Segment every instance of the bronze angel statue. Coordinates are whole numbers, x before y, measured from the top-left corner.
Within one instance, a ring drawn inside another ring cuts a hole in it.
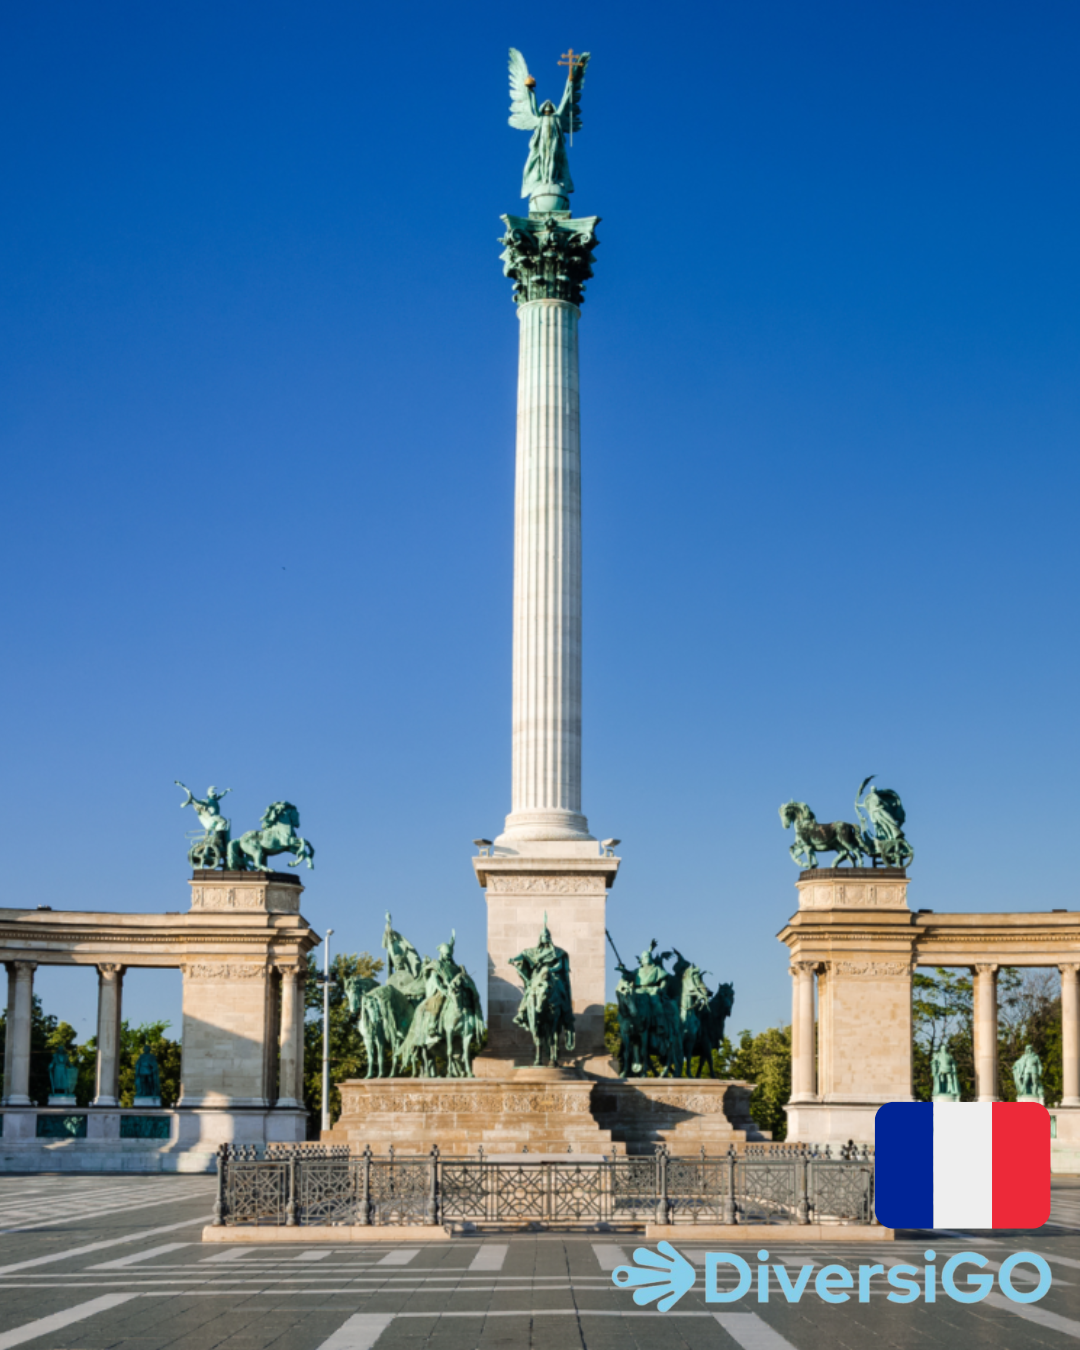
[[[509,55],[511,110],[509,125],[532,132],[521,195],[530,199],[530,211],[569,210],[568,194],[574,191],[563,135],[580,129],[580,97],[590,53],[569,56],[570,69],[559,108],[547,99],[538,107],[535,92],[536,81],[529,73],[524,57],[517,49],[511,48]]]

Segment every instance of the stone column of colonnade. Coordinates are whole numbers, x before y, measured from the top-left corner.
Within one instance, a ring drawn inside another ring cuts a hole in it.
[[[119,1065],[122,992],[122,985],[125,966],[113,963],[98,964],[98,996],[96,1090],[92,1105],[102,1107],[114,1107],[119,1105]]]
[[[976,1091],[976,1100],[980,1102],[993,1102],[999,1100],[998,1089],[998,1034],[997,973],[999,968],[996,963],[981,963],[974,966],[974,1048]]]
[[[563,299],[534,299],[518,305],[520,337],[516,463],[512,721],[512,801],[502,840],[591,840],[581,808],[582,582],[578,334],[579,308]]]
[[[4,1104],[10,1106],[32,1106],[29,1091],[33,980],[37,962],[15,961],[8,964],[8,993],[4,1071]]]
[[[816,964],[811,962],[794,962],[790,968],[793,980],[792,1037],[792,1071],[791,1102],[803,1102],[816,1100],[815,1046],[815,982]]]
[[[281,978],[280,1032],[279,1055],[279,1085],[276,1106],[280,1108],[300,1108],[303,1103],[303,1057],[304,993],[303,968],[295,965],[278,965]]]
[[[1061,981],[1062,1052],[1063,1090],[1061,1105],[1065,1107],[1080,1107],[1080,964],[1066,963],[1059,966]]]

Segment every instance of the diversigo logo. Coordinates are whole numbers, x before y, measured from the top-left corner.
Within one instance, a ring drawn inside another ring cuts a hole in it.
[[[768,1303],[774,1291],[787,1303],[799,1303],[810,1290],[822,1302],[837,1305],[852,1300],[869,1303],[871,1279],[883,1276],[891,1288],[886,1298],[892,1303],[937,1302],[939,1293],[960,1304],[978,1303],[990,1294],[995,1284],[1006,1298],[1017,1304],[1035,1303],[1051,1288],[1052,1276],[1047,1262],[1035,1252],[1023,1251],[1009,1256],[994,1273],[983,1270],[989,1260],[975,1251],[959,1251],[938,1267],[934,1250],[926,1249],[922,1266],[900,1262],[862,1264],[854,1271],[834,1262],[815,1270],[812,1262],[793,1270],[780,1263],[768,1264],[769,1251],[759,1249],[756,1269],[743,1257],[730,1252],[704,1253],[704,1300],[710,1304],[731,1304],[746,1298],[753,1291],[757,1303]],[[640,1306],[656,1301],[660,1312],[668,1312],[697,1282],[694,1266],[667,1241],[660,1241],[656,1252],[641,1247],[634,1251],[634,1265],[616,1267],[611,1278],[617,1286],[634,1290],[633,1299]],[[1035,1287],[1015,1288],[1013,1276],[1019,1266],[1034,1267]]]

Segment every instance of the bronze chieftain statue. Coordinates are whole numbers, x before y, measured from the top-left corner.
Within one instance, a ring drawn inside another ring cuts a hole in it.
[[[907,867],[913,859],[913,849],[905,837],[903,827],[906,817],[898,792],[888,789],[868,788],[874,779],[872,775],[864,780],[856,794],[855,807],[860,825],[839,821],[820,823],[806,802],[790,800],[779,808],[784,829],[794,826],[795,840],[789,850],[793,861],[807,869],[816,869],[818,853],[836,852],[835,867],[847,860],[854,866],[860,866],[864,856],[869,857],[873,866]]]
[[[723,1040],[726,1019],[733,1005],[734,991],[731,983],[720,985],[716,993],[711,995],[705,984],[703,969],[687,960],[678,950],[658,953],[655,938],[639,957],[636,969],[631,970],[621,960],[608,933],[621,977],[616,990],[620,1037],[619,1070],[622,1077],[647,1076],[653,1072],[654,1056],[659,1065],[658,1076],[681,1076],[692,1069],[692,1060],[698,1059],[697,1077],[702,1077],[706,1068],[713,1077],[712,1053]],[[670,973],[663,964],[673,955],[677,958]]]
[[[454,957],[455,939],[439,946],[437,959],[421,958],[415,947],[392,927],[391,915],[387,913],[382,946],[387,952],[389,975],[383,986],[371,977],[352,977],[344,983],[351,1014],[358,1016],[368,1064],[366,1077],[396,1076],[401,1069],[419,1077],[437,1077],[434,1051],[444,1049],[448,1077],[473,1077],[471,1054],[486,1032],[478,991],[472,978]]]
[[[524,987],[521,1001],[513,1022],[530,1033],[535,1047],[534,1065],[540,1067],[546,1055],[548,1065],[555,1067],[558,1062],[558,1042],[561,1034],[565,1050],[569,1052],[575,1049],[575,1018],[573,1013],[569,957],[565,950],[554,945],[545,917],[537,947],[526,949],[510,960],[522,979]]]

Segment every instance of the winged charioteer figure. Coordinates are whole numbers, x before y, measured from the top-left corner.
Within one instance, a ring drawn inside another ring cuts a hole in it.
[[[569,210],[568,194],[574,191],[564,137],[581,128],[580,96],[590,53],[575,54],[571,49],[559,63],[569,67],[565,88],[558,108],[548,99],[538,106],[535,91],[536,81],[529,73],[524,57],[517,49],[511,48],[509,55],[511,110],[509,125],[532,132],[524,175],[521,195],[530,199],[530,213]]]

